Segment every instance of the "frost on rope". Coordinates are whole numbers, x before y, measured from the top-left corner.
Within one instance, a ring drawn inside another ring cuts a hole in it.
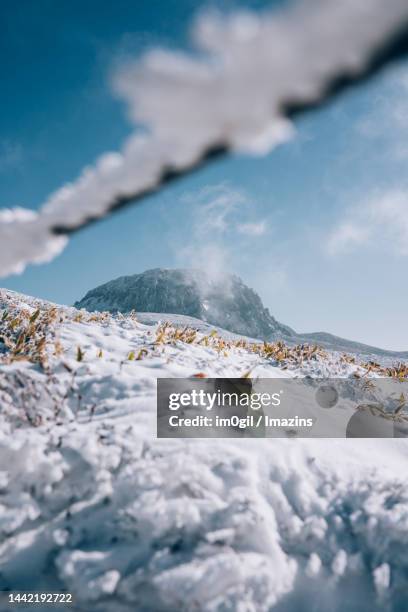
[[[155,323],[145,326],[131,316],[91,313],[54,305],[7,291],[0,291],[0,589],[74,591],[77,611],[93,610],[103,612],[172,612],[176,610],[208,612],[241,611],[250,612],[297,612],[313,599],[315,612],[358,610],[362,612],[403,611],[406,600],[406,573],[408,565],[408,502],[406,470],[406,444],[404,440],[209,440],[155,440],[156,377],[187,377],[198,373],[236,377],[251,370],[254,376],[350,376],[356,373],[370,377],[377,374],[334,353],[321,352],[296,360],[296,352],[261,354],[252,351],[244,338],[234,344],[230,335],[212,335]]]
[[[347,81],[355,80],[375,71],[388,61],[407,52],[408,4],[405,0],[301,0],[289,9],[263,14],[239,13],[225,17],[208,15],[199,19],[193,33],[193,43],[199,53],[194,55],[158,50],[149,53],[139,61],[123,68],[116,76],[115,89],[125,100],[135,125],[143,124],[147,129],[145,136],[137,132],[130,136],[120,152],[104,154],[75,181],[66,185],[50,196],[37,213],[17,209],[0,212],[0,275],[21,272],[28,263],[42,262],[53,258],[65,247],[67,234],[125,204],[157,189],[172,177],[185,172],[214,155],[233,149],[263,154],[291,135],[292,129],[289,119],[296,112],[322,102]]]

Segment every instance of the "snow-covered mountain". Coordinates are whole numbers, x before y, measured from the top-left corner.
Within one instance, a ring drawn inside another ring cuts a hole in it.
[[[195,318],[232,332],[250,337],[268,341],[282,339],[289,343],[316,343],[328,349],[376,356],[381,355],[404,359],[408,358],[408,352],[393,352],[345,339],[323,332],[300,334],[288,326],[277,321],[263,304],[258,294],[252,289],[245,285],[238,276],[224,274],[216,279],[209,277],[203,270],[193,269],[152,269],[139,274],[120,277],[90,290],[75,306],[90,311],[129,312],[133,310],[139,313],[163,313],[184,315]]]
[[[235,275],[223,275],[214,280],[201,270],[195,269],[153,269],[142,273],[118,278],[89,291],[84,298],[74,305],[78,308],[84,308],[89,311],[129,312],[133,309],[137,312],[164,313],[187,315],[236,333],[256,338],[268,339],[291,335],[294,331],[277,321],[263,305],[259,296]]]
[[[144,324],[132,316],[87,313],[0,289],[0,590],[74,592],[74,611],[125,612],[222,611],[295,612],[303,609],[364,612],[401,612],[405,609],[408,554],[407,440],[401,439],[354,440],[298,439],[156,439],[156,380],[161,377],[238,377],[249,371],[253,377],[271,378],[357,376],[365,380],[377,375],[372,368],[326,351],[290,351],[277,360],[262,344],[254,345],[223,331],[211,335],[204,322],[200,330],[179,328],[181,314],[165,326],[152,315]]]

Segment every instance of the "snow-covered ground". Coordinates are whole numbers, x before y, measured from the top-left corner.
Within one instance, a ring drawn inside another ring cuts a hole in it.
[[[404,439],[350,440],[234,439],[156,439],[156,378],[197,376],[239,377],[251,371],[251,377],[347,376],[366,370],[335,353],[316,352],[308,359],[276,359],[251,349],[251,345],[219,332],[213,336],[206,328],[196,333],[176,327],[163,328],[157,315],[146,317],[97,315],[51,305],[10,292],[0,291],[0,589],[73,591],[76,611],[182,611],[294,612],[300,610],[397,611],[406,609],[408,562],[408,444]]]

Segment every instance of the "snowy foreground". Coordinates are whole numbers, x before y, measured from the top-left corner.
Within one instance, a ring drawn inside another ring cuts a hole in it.
[[[402,439],[354,440],[309,440],[273,439],[156,440],[156,378],[198,375],[239,377],[251,372],[251,377],[313,376],[349,376],[364,369],[338,355],[319,352],[299,361],[256,353],[243,341],[241,346],[229,335],[186,332],[164,327],[152,317],[149,326],[129,317],[90,314],[70,308],[57,307],[7,291],[0,291],[0,589],[74,592],[76,611],[155,611],[341,611],[404,610],[408,595],[408,443]]]

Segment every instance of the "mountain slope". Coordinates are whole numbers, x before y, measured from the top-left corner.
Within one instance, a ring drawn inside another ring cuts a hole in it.
[[[153,269],[140,274],[115,279],[88,292],[83,299],[75,303],[75,307],[84,308],[89,311],[129,312],[133,309],[137,312],[168,313],[188,315],[236,333],[256,338],[270,339],[280,337],[289,337],[295,333],[289,327],[278,322],[263,305],[259,296],[236,276],[225,275],[214,281],[201,270],[187,269]]]
[[[75,307],[90,311],[129,312],[133,310],[140,313],[161,313],[186,315],[235,333],[268,341],[282,339],[289,343],[316,343],[327,349],[375,356],[386,356],[396,359],[408,359],[408,352],[393,352],[338,337],[324,332],[306,333],[296,333],[292,328],[277,321],[264,306],[258,294],[243,283],[236,275],[224,275],[217,280],[211,279],[203,270],[187,269],[153,269],[142,273],[118,278],[90,290],[82,299],[75,303]]]
[[[330,350],[334,350],[342,352],[356,353],[373,357],[373,358],[382,357],[387,357],[395,360],[400,359],[404,360],[408,359],[408,351],[392,351],[375,347],[358,342],[342,338],[326,332],[315,332],[311,333],[306,333],[296,334],[296,342],[315,343],[322,347]]]
[[[189,377],[202,371],[209,376],[237,377],[250,370],[255,378],[309,376],[372,377],[372,371],[346,362],[338,355],[321,355],[294,365],[265,358],[241,346],[231,346],[227,352],[217,350],[217,337],[211,336],[205,346],[200,332],[193,343],[179,339],[157,344],[159,325],[151,319],[147,326],[131,316],[90,314],[0,290],[0,337],[5,341],[0,356],[0,556],[2,560],[0,590],[74,592],[74,612],[93,610],[100,612],[171,612],[175,610],[285,612],[304,610],[341,612],[345,609],[356,612],[402,612],[406,607],[408,493],[406,439],[156,439],[156,380],[160,377]],[[24,329],[29,331],[19,353],[13,351]],[[144,350],[140,359],[129,359],[130,351],[137,355]]]

